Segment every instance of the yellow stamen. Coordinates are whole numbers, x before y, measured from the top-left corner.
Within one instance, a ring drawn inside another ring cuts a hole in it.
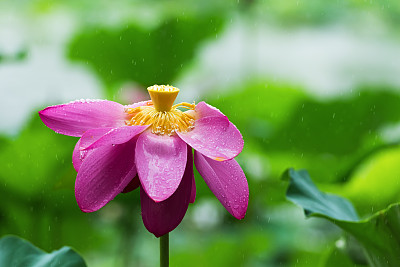
[[[196,104],[182,103],[178,103],[180,104],[173,105],[172,108],[176,108],[180,107],[190,109],[194,109],[195,105]]]
[[[155,85],[148,88],[148,91],[152,100],[153,105],[142,106],[134,108],[128,108],[124,111],[129,115],[129,120],[125,123],[128,125],[151,125],[151,129],[153,133],[161,135],[166,134],[170,136],[174,134],[176,131],[185,132],[190,131],[194,126],[194,118],[192,114],[185,113],[177,108],[183,108],[191,110],[194,110],[196,104],[184,103],[186,102],[173,105],[173,103],[180,89],[167,85]]]

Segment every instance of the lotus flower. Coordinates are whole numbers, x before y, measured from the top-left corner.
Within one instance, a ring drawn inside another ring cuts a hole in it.
[[[243,219],[247,210],[249,194],[247,180],[241,168],[234,158],[240,153],[243,147],[243,139],[237,128],[217,109],[203,102],[197,104],[181,103],[173,105],[179,89],[171,86],[155,85],[148,88],[151,100],[125,106],[112,101],[102,100],[79,100],[65,104],[47,107],[38,113],[45,125],[56,132],[65,135],[80,137],[73,152],[72,159],[73,165],[78,174],[75,183],[75,195],[79,207],[84,213],[97,211],[122,192],[127,192],[139,187],[143,222],[146,228],[157,237],[161,236],[175,229],[183,219],[189,204],[195,201],[196,189],[193,168],[193,147],[194,151],[194,164],[210,189],[226,209],[237,219]]]

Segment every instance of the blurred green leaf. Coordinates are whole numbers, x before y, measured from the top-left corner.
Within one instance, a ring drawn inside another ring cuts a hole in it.
[[[356,267],[367,266],[363,264],[356,264],[350,259],[348,254],[343,249],[339,249],[336,246],[329,250],[320,266],[327,267],[335,267],[339,266],[344,267]]]
[[[400,266],[400,203],[394,204],[366,219],[362,220],[358,220],[354,208],[346,199],[320,192],[312,182],[306,171],[297,171],[290,169],[284,173],[282,178],[289,181],[289,186],[286,195],[289,200],[301,206],[304,210],[307,217],[319,217],[324,218],[334,223],[355,237],[363,246],[369,262],[373,266]]]
[[[200,43],[207,38],[215,37],[222,27],[223,21],[221,17],[211,17],[205,17],[168,20],[154,29],[148,30],[132,24],[118,29],[107,28],[88,29],[76,36],[70,45],[69,52],[69,57],[90,64],[108,86],[115,84],[130,81],[134,81],[146,87],[155,83],[162,84],[169,84],[176,78],[183,68],[191,62]]]
[[[309,98],[302,90],[285,85],[273,83],[265,81],[252,81],[234,88],[229,88],[229,90],[218,94],[213,93],[206,99],[208,103],[219,108],[224,113],[228,115],[229,119],[237,125],[241,129],[247,129],[241,133],[247,137],[256,138],[262,142],[269,143],[269,138],[286,122],[288,117],[294,112],[297,112],[299,106]]]
[[[42,123],[36,112],[31,120],[16,139],[3,143],[0,153],[0,180],[7,189],[19,194],[31,197],[40,195],[45,191],[49,192],[57,188],[73,188],[75,172],[72,166],[72,150],[77,139],[56,134]]]
[[[35,112],[20,134],[14,138],[0,137],[0,204],[0,234],[14,234],[30,240],[39,246],[47,250],[51,250],[63,244],[72,245],[82,251],[88,248],[94,239],[96,246],[101,245],[101,236],[93,227],[88,220],[93,216],[82,213],[76,203],[74,192],[74,183],[77,172],[73,169],[71,157],[73,148],[77,139],[55,133],[46,127]]]
[[[7,236],[0,239],[0,266],[27,267],[25,266],[36,267],[85,267],[86,265],[84,261],[79,254],[78,254],[69,247],[64,247],[59,250],[47,253],[37,248],[27,241],[14,236]]]
[[[289,186],[286,193],[286,198],[303,208],[307,216],[318,216],[318,214],[322,214],[335,220],[352,221],[358,221],[359,219],[355,209],[349,201],[336,195],[326,194],[318,190],[309,177],[308,172],[304,170],[297,171],[290,169],[283,174],[282,179],[289,181]]]
[[[346,21],[346,16],[351,15],[354,19],[362,18],[363,14],[368,13],[372,17],[378,18],[383,24],[385,21],[385,26],[397,29],[400,23],[400,5],[398,1],[394,0],[388,0],[383,2],[379,1],[373,1],[369,2],[353,0],[348,1],[342,0],[332,1],[328,2],[315,0],[301,1],[296,4],[289,1],[275,1],[268,0],[264,1],[255,1],[254,12],[258,13],[261,17],[276,20],[281,24],[292,27],[297,27],[300,25],[331,25],[338,21]],[[265,10],[268,10],[269,16],[265,16]],[[359,20],[360,25],[366,21]]]
[[[381,132],[384,127],[400,122],[400,95],[389,88],[360,88],[351,95],[341,97],[322,100],[306,94],[301,89],[286,85],[265,81],[253,81],[228,90],[217,95],[211,95],[207,101],[225,113],[234,124],[241,130],[245,140],[245,153],[250,146],[253,153],[265,154],[269,162],[271,176],[277,178],[288,165],[297,168],[306,168],[321,181],[328,182],[345,182],[351,176],[351,172],[357,164],[364,160],[366,156],[388,145],[387,141],[382,138]]]
[[[370,90],[364,90],[359,93],[347,98],[342,98],[325,101],[310,98],[304,101],[288,119],[284,127],[280,129],[272,139],[270,148],[280,149],[284,148],[311,154],[320,153],[328,153],[334,156],[347,157],[345,156],[355,154],[367,146],[379,144],[379,137],[377,132],[384,125],[400,121],[400,110],[396,107],[400,107],[400,95],[389,91],[375,90]]]
[[[376,152],[372,154],[354,168],[348,182],[341,184],[326,185],[323,187],[331,192],[339,194],[351,200],[356,206],[358,210],[362,213],[370,212],[371,210],[378,210],[387,207],[389,204],[400,200],[400,170],[397,165],[400,161],[400,146],[393,146]]]
[[[187,232],[182,233],[187,243],[182,243],[175,249],[171,251],[171,266],[187,266],[189,261],[191,266],[195,267],[199,266],[266,266],[266,253],[272,246],[267,234],[264,230],[258,227],[253,228],[249,225],[246,227],[235,227],[226,223],[223,229],[211,229],[206,232],[197,232],[192,229]],[[195,242],[191,241],[198,240]]]

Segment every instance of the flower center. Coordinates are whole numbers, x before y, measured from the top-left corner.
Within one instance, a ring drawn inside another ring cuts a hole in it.
[[[174,134],[177,131],[186,132],[194,128],[194,115],[180,110],[177,108],[185,108],[190,110],[194,110],[196,104],[182,103],[174,105],[173,104],[179,92],[179,89],[168,85],[155,85],[147,88],[152,101],[148,106],[141,106],[134,108],[128,108],[124,111],[129,115],[130,119],[125,123],[128,125],[151,125],[152,133],[162,135],[166,134],[170,136]]]

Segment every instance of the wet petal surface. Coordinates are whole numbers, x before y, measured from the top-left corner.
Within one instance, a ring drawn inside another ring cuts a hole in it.
[[[187,146],[178,136],[158,135],[154,134],[147,130],[138,137],[136,148],[136,164],[141,184],[147,195],[155,201],[160,202],[170,197],[178,187],[184,174],[187,158]]]
[[[193,148],[204,155],[213,159],[221,161],[231,159],[238,155],[242,151],[244,142],[242,136],[236,127],[225,117],[206,117],[195,121],[194,128],[190,131],[185,133],[181,132],[176,132],[182,140],[183,140]]]
[[[227,118],[220,110],[202,101],[203,102],[198,103],[195,108],[195,113],[196,111],[195,118],[196,120],[205,117],[216,117]]]
[[[81,138],[80,149],[82,150],[90,146],[104,135],[115,128],[109,127],[105,127],[107,128],[99,128],[91,129],[87,131],[83,134]]]
[[[125,125],[126,115],[124,112],[124,106],[116,102],[104,100],[78,100],[70,103],[48,107],[40,111],[39,115],[45,125],[56,132],[61,134],[80,137],[86,131],[93,128],[118,127]]]
[[[88,145],[85,147],[82,146],[83,149],[91,149],[99,147],[106,145],[110,145],[121,144],[126,142],[130,140],[150,126],[146,125],[144,126],[124,126],[116,128],[113,128],[108,131]],[[93,130],[89,130],[85,132],[84,137],[88,135],[91,136],[92,132],[96,132],[97,128]],[[97,136],[96,133],[93,133],[93,136]]]
[[[136,170],[134,162],[134,157],[135,139],[123,144],[112,146],[104,146],[94,150],[85,159],[79,169],[75,184],[75,195],[80,209],[85,212],[92,212],[98,210],[110,201],[123,190],[136,175]]]
[[[84,159],[87,155],[84,155],[88,153],[88,151],[85,152],[87,153],[81,153],[80,147],[81,139],[79,139],[75,146],[74,150],[73,151],[72,157],[72,161],[74,169],[78,172],[82,163]]]
[[[235,218],[240,219],[244,218],[248,205],[249,193],[248,184],[244,173],[239,164],[234,159],[221,162],[216,161],[202,155],[199,152],[195,151],[194,160],[196,168],[205,181],[208,186],[221,203]]]
[[[110,130],[114,128],[107,127],[109,128],[102,128],[92,129],[88,131],[86,131],[83,135],[78,141],[73,151],[72,159],[73,165],[76,171],[78,172],[81,165],[84,160],[89,154],[93,152],[93,149],[87,150],[82,150],[83,147],[85,147],[89,146]]]

